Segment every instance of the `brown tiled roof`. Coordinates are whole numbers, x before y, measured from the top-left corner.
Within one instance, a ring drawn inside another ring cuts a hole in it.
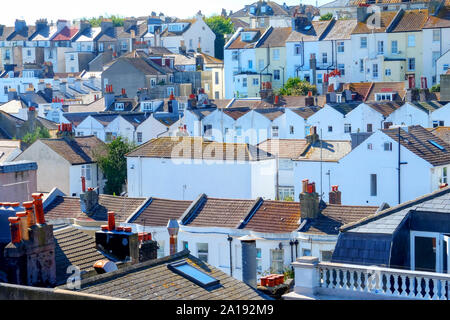
[[[366,100],[364,101],[375,101],[375,93],[390,92],[394,92],[398,93],[394,99],[394,100],[399,101],[403,100],[406,94],[406,89],[405,82],[373,82],[373,84],[369,93]]]
[[[357,24],[357,20],[355,19],[349,19],[347,20],[333,20],[334,22],[331,28],[327,33],[322,40],[341,40],[350,39],[352,31],[354,30]]]
[[[322,210],[318,217],[307,222],[299,231],[314,234],[322,234],[335,235],[339,233],[339,228],[343,225],[350,223],[355,222],[374,214],[379,208],[375,206],[353,206],[341,205],[327,204],[326,208]]]
[[[307,119],[321,109],[320,107],[316,106],[304,106],[306,107],[296,108],[290,108],[290,110],[305,119]]]
[[[450,145],[450,127],[446,126],[448,127],[439,127],[426,129],[428,130],[434,135],[436,136],[445,142]]]
[[[418,10],[410,10],[404,11],[403,15],[397,22],[395,26],[390,32],[404,32],[417,31],[421,31],[428,18],[428,10],[424,9]]]
[[[385,102],[375,103],[371,102],[373,103],[365,103],[369,106],[376,111],[380,113],[384,116],[386,117],[390,115],[393,112],[402,106],[404,104],[393,102]]]
[[[255,111],[262,115],[268,119],[272,121],[284,114],[284,108],[257,108],[253,111]]]
[[[312,26],[310,29],[301,31],[292,31],[292,32],[286,41],[287,42],[310,41],[316,41],[320,40],[324,33],[330,25],[332,21],[333,20],[329,20],[325,21],[312,21]]]
[[[234,107],[230,108],[222,109],[223,112],[227,115],[236,120],[244,115],[250,111],[252,109],[245,107]]]
[[[192,201],[177,200],[173,200],[156,198],[151,198],[150,204],[141,212],[136,216],[132,217],[129,221],[131,223],[136,223],[141,225],[156,226],[167,226],[168,221],[171,219],[179,219],[189,206],[191,205]]]
[[[45,209],[45,217],[50,220],[63,219],[82,219],[100,221],[107,221],[107,211],[114,211],[116,221],[123,222],[127,220],[132,214],[136,213],[137,209],[144,205],[147,199],[143,198],[133,198],[114,196],[101,194],[99,197],[98,206],[90,217],[81,211],[80,200],[79,198],[57,196]]]
[[[54,231],[55,243],[55,252],[56,272],[57,284],[64,284],[71,274],[67,272],[69,266],[75,266],[79,268],[81,272],[89,272],[94,270],[93,266],[96,261],[106,258],[95,248],[95,239],[81,230],[72,227],[69,227]]]
[[[299,226],[300,214],[300,205],[298,202],[280,201],[273,201],[265,200],[251,218],[244,228],[255,232],[270,233],[288,233],[297,230]]]
[[[226,49],[239,49],[254,48],[255,45],[261,36],[265,31],[265,29],[244,29],[236,38]],[[256,32],[256,34],[252,42],[246,41],[241,40],[242,33],[247,31],[252,32]]]
[[[51,40],[54,41],[68,41],[72,39],[78,32],[79,29],[72,27],[65,27]]]
[[[400,141],[401,145],[409,150],[432,165],[435,166],[445,165],[450,163],[450,145],[445,142],[438,137],[434,135],[421,126],[417,125],[408,127],[408,132],[401,128],[400,131]],[[383,132],[396,141],[398,141],[398,133],[399,129],[394,128],[392,129],[383,130]],[[441,150],[436,146],[429,142],[431,140],[443,147],[445,150]]]
[[[259,291],[236,279],[228,275],[222,271],[208,264],[189,254],[189,250],[184,250],[173,255],[158,259],[148,261],[134,265],[125,267],[113,272],[98,275],[82,280],[80,292],[119,298],[137,300],[258,300],[267,299],[267,297]],[[220,281],[220,285],[209,288],[204,288],[196,284],[185,277],[174,272],[168,268],[168,264],[178,262],[185,262],[199,270]]]
[[[237,228],[253,207],[255,204],[254,200],[219,199],[217,198],[204,198],[199,206],[195,210],[189,218],[189,220],[185,225],[197,227],[214,227]]]
[[[359,83],[351,83],[347,85],[344,86],[344,90],[345,89],[347,88],[353,92],[357,93],[362,100],[363,100],[367,97],[370,92],[373,85],[373,83],[371,82],[363,82]]]
[[[241,20],[238,18],[230,18],[234,26],[235,30],[241,27],[244,28],[249,28],[250,26],[250,24],[246,22]]]
[[[75,165],[91,163],[96,163],[96,155],[102,153],[104,144],[101,140],[94,136],[84,136],[82,137],[75,137],[71,140],[67,139],[41,139],[39,140],[61,156],[62,157],[67,160],[70,164]]]
[[[373,23],[373,20],[375,16],[375,14],[370,15],[366,20],[365,22],[358,22],[355,28],[352,33],[353,34],[359,34],[380,33],[385,32],[387,27],[388,27],[393,19],[397,13],[397,11],[382,11],[380,14],[380,25],[372,28],[371,27],[367,25],[367,22]]]
[[[233,100],[231,99],[213,99],[215,100],[210,100],[211,104],[215,105],[218,108],[224,108],[228,106],[228,104]]]
[[[258,48],[265,48],[270,47],[268,48],[279,47],[285,47],[285,44],[287,39],[291,33],[292,32],[292,28],[290,27],[286,27],[288,28],[273,28],[270,32],[268,36],[258,45]]]
[[[304,139],[269,139],[257,145],[257,147],[267,152],[277,156],[284,159],[296,159],[300,157],[300,156],[305,150],[308,146],[308,142]]]
[[[222,160],[257,161],[272,158],[272,156],[252,145],[241,143],[224,143],[204,140],[202,137],[161,137],[156,139],[152,139],[144,144],[140,146],[126,155],[128,157],[172,158],[189,159]]]
[[[450,1],[447,0],[448,3],[447,6],[442,8],[439,12],[437,16],[433,16],[431,14],[423,27],[424,29],[435,28],[450,28]]]
[[[309,145],[302,154],[302,155],[295,160],[301,161],[316,161],[333,162],[337,162],[351,151],[351,141],[326,140],[319,140],[314,143]]]

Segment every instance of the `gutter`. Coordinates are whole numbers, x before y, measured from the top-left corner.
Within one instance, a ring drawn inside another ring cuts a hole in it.
[[[205,200],[206,202],[207,197],[206,194],[202,193],[196,198],[181,216],[181,217],[177,220],[181,222],[181,225],[185,225],[192,221],[193,215],[201,204],[203,204]]]

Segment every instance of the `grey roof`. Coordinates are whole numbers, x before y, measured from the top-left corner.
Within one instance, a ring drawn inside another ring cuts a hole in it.
[[[123,267],[116,271],[98,275],[82,280],[80,292],[134,300],[259,300],[270,299],[262,293],[242,282],[226,274],[222,271],[208,264],[189,254],[189,250],[184,250],[173,255],[158,259],[148,261],[134,265]],[[194,268],[205,273],[214,278],[219,280],[221,284],[208,288],[201,287],[187,278],[172,271],[168,266],[176,262],[186,262]]]

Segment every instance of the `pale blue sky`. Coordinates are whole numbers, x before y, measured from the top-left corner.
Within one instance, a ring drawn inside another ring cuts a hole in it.
[[[2,2],[2,8],[0,11],[0,24],[12,25],[16,18],[25,19],[28,24],[33,24],[38,18],[47,18],[49,22],[60,18],[73,20],[82,17],[89,17],[110,14],[118,14],[122,16],[140,16],[149,15],[152,11],[161,12],[169,16],[176,16],[182,18],[192,17],[199,9],[204,14],[208,16],[212,14],[220,14],[222,8],[235,11],[241,9],[244,5],[253,3],[255,0],[244,1],[240,0],[164,0],[160,1],[152,0],[148,1],[136,0],[77,0],[73,1],[57,0],[15,0]],[[280,0],[276,3],[282,4],[284,2],[289,5],[295,5],[301,2],[298,0]],[[307,4],[315,4],[316,0],[303,0],[302,3]],[[332,0],[318,0],[319,6]]]

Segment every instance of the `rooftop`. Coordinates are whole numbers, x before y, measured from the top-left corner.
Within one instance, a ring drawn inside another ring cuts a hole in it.
[[[286,159],[296,159],[300,157],[305,151],[308,146],[308,143],[306,139],[269,139],[264,141],[257,145],[257,147],[271,154],[275,155],[279,158]]]
[[[333,162],[337,162],[351,151],[351,141],[337,140],[319,140],[309,145],[301,155],[301,156],[293,160],[304,161],[316,161]]]

